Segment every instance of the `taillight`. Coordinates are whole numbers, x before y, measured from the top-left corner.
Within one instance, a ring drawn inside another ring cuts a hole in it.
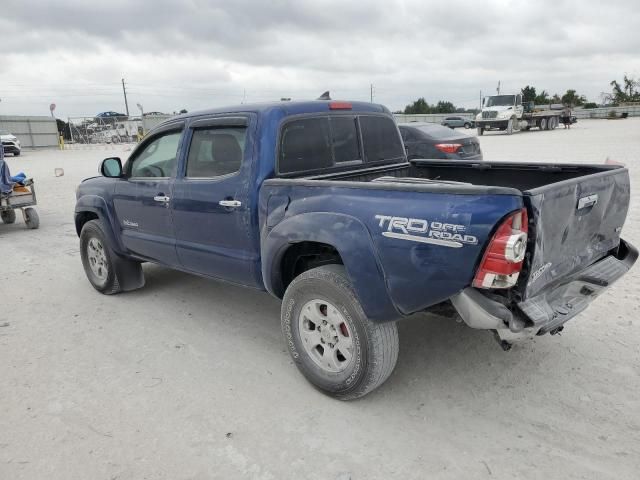
[[[443,143],[439,144],[436,144],[435,147],[439,150],[445,153],[456,153],[459,148],[463,146],[462,145],[457,143]]]
[[[527,243],[528,219],[526,209],[522,209],[507,217],[495,233],[486,250],[479,268],[473,281],[473,286],[477,288],[509,288],[515,285],[522,267],[525,256]]]

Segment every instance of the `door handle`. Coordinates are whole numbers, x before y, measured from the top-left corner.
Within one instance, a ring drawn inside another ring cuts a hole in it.
[[[235,200],[221,200],[220,202],[219,200],[219,205],[230,208],[236,208],[241,206],[243,204],[239,201]]]
[[[170,197],[162,195],[158,195],[154,197],[154,201],[163,203],[167,203],[170,201]]]

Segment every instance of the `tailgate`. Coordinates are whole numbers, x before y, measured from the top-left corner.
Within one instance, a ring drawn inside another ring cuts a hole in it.
[[[529,233],[533,247],[528,270],[521,280],[519,289],[524,299],[535,296],[547,287],[552,287],[604,257],[609,251],[619,245],[621,232],[629,206],[630,192],[628,170],[624,168],[613,168],[609,170],[551,184],[523,192],[531,220]]]

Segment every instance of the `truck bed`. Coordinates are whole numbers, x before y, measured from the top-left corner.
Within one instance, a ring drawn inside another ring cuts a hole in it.
[[[497,162],[447,162],[432,160],[416,160],[411,162],[293,179],[274,179],[264,182],[267,187],[289,187],[278,191],[292,200],[287,208],[290,215],[313,209],[320,211],[339,211],[355,216],[366,224],[374,241],[381,242],[375,215],[390,215],[396,217],[459,224],[480,239],[477,248],[468,244],[456,252],[455,275],[444,269],[433,275],[437,264],[452,266],[448,250],[428,245],[381,244],[383,263],[388,264],[387,281],[392,289],[397,281],[396,295],[403,305],[402,312],[410,312],[427,305],[427,297],[433,300],[444,300],[444,294],[462,286],[456,281],[462,277],[468,286],[473,276],[473,270],[502,215],[526,206],[529,220],[529,238],[525,265],[516,286],[508,293],[515,302],[524,302],[570,280],[584,270],[612,253],[620,244],[620,233],[628,210],[630,192],[627,168],[610,165],[532,164]],[[386,252],[398,252],[405,247],[411,250],[416,259],[410,268],[402,264],[402,256],[391,256]],[[429,294],[417,299],[416,279],[430,284]],[[392,272],[401,265],[403,272]]]
[[[408,164],[401,164],[337,174],[322,175],[308,178],[316,180],[340,180],[354,182],[370,182],[385,177],[427,179],[433,186],[439,181],[460,182],[461,194],[465,186],[503,187],[526,192],[552,184],[593,174],[610,172],[620,167],[607,165],[545,164],[530,164],[499,162],[466,162],[462,161],[450,162],[431,160],[415,160]]]

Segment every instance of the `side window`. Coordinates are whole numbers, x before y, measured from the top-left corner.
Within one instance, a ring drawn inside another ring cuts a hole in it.
[[[205,178],[216,177],[231,174],[239,171],[242,163],[246,141],[246,127],[242,126],[235,127],[215,127],[196,129],[193,134],[187,161],[186,176],[192,178]]]
[[[177,152],[181,135],[182,132],[168,132],[155,138],[145,145],[142,150],[132,161],[130,169],[130,177],[170,177],[173,173],[176,163]]]
[[[375,162],[385,160],[401,159],[404,158],[405,152],[395,123],[391,118],[380,116],[361,116],[359,120],[361,128],[365,158],[367,162]]]
[[[286,124],[282,130],[279,164],[279,173],[288,173],[315,170],[332,166],[332,154],[330,140],[329,117],[312,117],[293,121]]]

